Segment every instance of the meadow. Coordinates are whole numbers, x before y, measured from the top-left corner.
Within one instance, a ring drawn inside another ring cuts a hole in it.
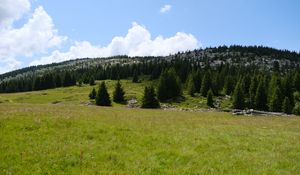
[[[100,107],[89,104],[88,94],[91,89],[90,86],[85,85],[81,87],[60,88],[42,91],[7,94],[0,94],[0,174],[153,174],[300,174],[300,118],[293,116],[286,117],[262,116],[234,116],[229,113],[211,111],[207,112],[194,112],[163,110],[157,109],[153,110],[128,108],[124,105],[114,103],[112,107]],[[121,81],[126,91],[126,97],[141,99],[143,88],[147,83],[133,84],[129,81]],[[205,106],[205,99],[188,97],[184,104],[177,104],[181,107]],[[115,81],[107,81],[108,89],[112,92]]]

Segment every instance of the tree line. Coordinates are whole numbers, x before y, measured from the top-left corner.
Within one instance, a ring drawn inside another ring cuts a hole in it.
[[[158,80],[158,85],[154,87],[154,91],[159,101],[164,102],[175,98],[182,95],[182,90],[186,89],[189,95],[193,96],[197,93],[204,97],[208,98],[209,106],[213,106],[213,101],[214,97],[227,95],[232,98],[232,108],[243,109],[250,108],[260,110],[282,112],[290,113],[297,110],[299,105],[298,99],[300,88],[300,70],[298,66],[293,66],[281,65],[275,60],[272,65],[254,65],[234,64],[226,63],[216,64],[206,57],[201,58],[188,56],[191,54],[198,54],[199,50],[194,52],[178,53],[171,57],[175,59],[165,59],[153,57],[146,57],[130,64],[112,63],[106,65],[88,66],[65,70],[49,70],[42,74],[31,74],[27,76],[21,76],[6,80],[2,80],[0,84],[0,93],[7,92],[20,92],[70,86],[77,84],[94,84],[95,80],[105,80],[109,79],[114,80],[131,78],[134,83],[139,82],[139,76],[147,75],[150,80]],[[300,54],[286,51],[275,51],[269,48],[231,46],[233,47],[220,47],[213,50],[215,52],[220,52],[223,50],[238,50],[242,53],[250,51],[262,55],[267,54],[281,56],[286,55],[294,59]],[[153,88],[148,87],[147,92]]]
[[[151,101],[146,104],[154,103],[151,105],[141,105],[153,108],[160,107],[158,102],[166,102],[174,100],[182,95],[183,88],[187,91],[190,96],[195,96],[196,92],[207,99],[207,105],[214,108],[214,97],[227,95],[231,97],[232,104],[232,108],[237,109],[254,109],[266,111],[281,112],[289,114],[294,113],[299,115],[300,95],[300,74],[299,70],[292,70],[283,74],[276,69],[276,65],[275,63],[272,73],[261,71],[255,71],[255,73],[251,74],[243,69],[235,69],[228,65],[218,69],[213,69],[208,65],[203,69],[191,69],[188,74],[187,78],[185,82],[180,78],[180,73],[176,71],[175,67],[164,69],[158,79],[158,83],[156,87],[145,87],[144,97],[145,101]],[[114,93],[114,101],[118,102],[122,101],[117,99],[122,99],[124,103],[124,91],[121,87],[119,80]],[[120,96],[122,98],[116,98],[116,96]],[[92,93],[96,94],[94,89]],[[96,95],[92,96],[96,98]]]

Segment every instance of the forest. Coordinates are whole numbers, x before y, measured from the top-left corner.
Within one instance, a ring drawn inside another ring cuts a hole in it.
[[[186,90],[190,96],[194,96],[195,92],[206,98],[210,107],[214,107],[212,102],[214,97],[221,96],[230,96],[233,109],[257,109],[257,110],[300,114],[300,55],[299,53],[259,46],[251,46],[247,47],[241,46],[220,46],[220,47],[195,50],[176,54],[165,57],[134,57],[120,56],[102,59],[103,58],[68,61],[64,63],[56,63],[49,65],[30,67],[1,75],[0,92],[5,93],[20,92],[40,90],[84,84],[94,84],[95,80],[105,80],[109,79],[114,80],[132,78],[133,83],[139,83],[139,77],[147,76],[150,81],[158,81],[158,83],[152,87],[145,87],[145,92],[144,96],[153,100],[145,103],[144,107],[160,107],[156,99],[161,102],[165,102],[174,100],[178,97],[182,96],[182,91]],[[98,91],[94,90],[94,99],[105,90],[105,84],[100,85]],[[61,67],[69,64],[72,63],[69,67],[62,69]],[[120,83],[116,88],[121,89]],[[104,103],[95,101],[100,105]],[[126,92],[117,92],[122,94],[120,96]],[[104,64],[102,60],[107,60]],[[101,60],[99,63],[94,61]]]

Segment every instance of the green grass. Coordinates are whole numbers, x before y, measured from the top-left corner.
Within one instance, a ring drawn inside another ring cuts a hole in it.
[[[91,88],[90,86],[62,88],[43,91],[9,94],[0,94],[0,174],[152,174],[267,174],[300,174],[300,117],[261,117],[233,116],[229,113],[213,112],[190,112],[155,110],[129,109],[122,105],[114,104],[114,107],[106,107],[88,106],[84,104],[89,101],[87,95]],[[147,82],[140,84],[133,84],[129,81],[121,81],[126,90],[128,98],[133,96],[141,99],[143,87]],[[188,97],[182,105],[188,107],[199,104],[202,99]],[[106,81],[109,89],[114,86],[115,81]],[[54,101],[60,101],[59,103],[53,104]]]

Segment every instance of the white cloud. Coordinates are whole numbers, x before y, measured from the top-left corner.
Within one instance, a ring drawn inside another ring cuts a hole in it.
[[[38,60],[33,61],[30,65],[47,64],[47,63],[58,62],[73,59],[79,58],[94,57],[104,57],[116,55],[143,56],[164,56],[181,51],[192,50],[197,48],[201,46],[197,39],[191,34],[188,34],[181,32],[176,33],[174,36],[167,38],[161,36],[151,39],[151,35],[149,31],[145,27],[140,25],[134,22],[132,26],[128,31],[127,35],[123,37],[121,36],[114,37],[111,42],[111,43],[104,47],[91,45],[88,41],[79,42],[75,42],[74,46],[70,47],[69,52],[61,52],[57,50],[55,51],[49,56],[44,57]]]
[[[160,10],[160,13],[166,13],[170,11],[172,7],[171,5],[167,4],[168,5],[164,5]]]
[[[30,2],[27,0],[1,0],[0,3],[0,27],[9,27],[14,21],[19,19],[20,18],[27,12],[30,10]]]
[[[1,24],[6,26],[0,26],[0,68],[1,66],[0,73],[6,72],[18,68],[21,64],[21,62],[16,60],[17,57],[30,57],[36,54],[41,53],[46,53],[49,48],[56,47],[60,45],[67,37],[58,36],[57,31],[54,27],[52,19],[42,7],[36,8],[31,16],[27,22],[22,27],[18,28],[13,28],[12,24],[15,20],[19,19],[22,14],[24,14],[27,9],[28,4],[24,3],[29,1],[17,0],[20,4],[4,13],[0,12],[1,16],[0,19]],[[9,2],[5,0],[1,4],[1,8],[10,7],[10,3],[14,1]],[[14,10],[18,15],[10,15]],[[27,4],[22,6],[21,3]]]

